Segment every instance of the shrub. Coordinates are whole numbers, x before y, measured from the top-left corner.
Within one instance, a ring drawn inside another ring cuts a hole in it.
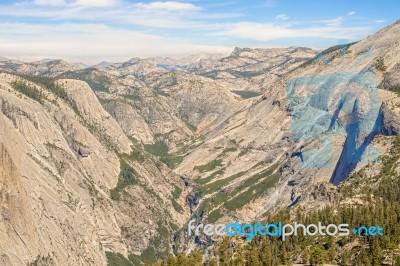
[[[166,165],[170,168],[174,168],[178,165],[183,161],[183,156],[179,155],[169,154],[168,149],[168,145],[163,141],[159,140],[153,144],[145,144],[144,147],[146,151],[158,157],[159,157],[160,161]]]
[[[387,67],[384,63],[384,59],[381,57],[377,59],[374,65],[375,69],[379,70],[377,71],[385,72],[387,68]]]
[[[172,204],[175,210],[176,211],[180,213],[182,213],[184,211],[181,205],[174,199],[172,199]]]
[[[314,247],[312,251],[310,257],[310,265],[315,266],[322,266],[327,260],[327,255],[325,251],[322,248],[318,247]]]
[[[117,184],[115,188],[110,190],[110,193],[111,199],[115,200],[119,200],[120,199],[120,195],[119,193],[124,190],[127,186],[132,185],[136,183],[136,178],[138,174],[130,165],[126,163],[126,161],[121,159],[120,162],[120,171],[119,178]]]
[[[243,99],[247,99],[259,96],[262,94],[257,92],[251,91],[234,90],[232,92],[238,95]]]
[[[43,103],[43,96],[42,92],[35,87],[34,87],[30,85],[25,81],[21,80],[16,80],[11,83],[11,86],[17,91],[36,101],[40,103]]]
[[[110,252],[106,252],[107,261],[107,265],[110,266],[133,266],[134,264],[124,257],[122,254],[118,253]]]
[[[222,160],[218,159],[219,160],[214,160],[204,165],[195,166],[193,169],[193,170],[197,170],[202,173],[205,172],[207,172],[212,170],[219,166],[222,166]]]
[[[166,143],[162,141],[158,141],[153,144],[145,144],[144,147],[146,151],[156,156],[162,157],[163,156],[167,156],[168,154],[168,147]]]

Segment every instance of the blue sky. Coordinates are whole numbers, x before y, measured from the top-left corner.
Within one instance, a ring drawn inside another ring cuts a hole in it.
[[[2,0],[0,4],[0,55],[25,60],[38,60],[44,58],[62,58],[73,62],[96,63],[104,60],[111,61],[123,61],[133,57],[165,56],[180,57],[201,52],[217,52],[228,54],[235,46],[244,47],[273,47],[304,46],[316,48],[324,48],[340,43],[346,40],[350,42],[361,39],[394,22],[399,19],[400,7],[398,1],[323,1],[267,0],[251,1],[237,0],[215,1],[207,0],[161,1],[99,0],[28,0],[14,1]]]

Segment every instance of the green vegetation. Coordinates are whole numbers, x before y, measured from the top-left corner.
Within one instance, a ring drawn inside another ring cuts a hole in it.
[[[225,168],[222,168],[212,173],[208,176],[204,178],[199,178],[195,181],[200,185],[204,185],[208,183],[209,182],[214,179],[214,177],[224,174]]]
[[[374,65],[375,69],[382,72],[385,72],[387,68],[387,66],[385,65],[383,57],[379,57],[376,61]]]
[[[252,91],[233,90],[232,91],[232,92],[240,96],[241,98],[246,99],[247,99],[259,96],[261,95],[261,93]]]
[[[210,194],[218,192],[203,202],[199,209],[199,211],[216,209],[212,211],[208,214],[207,219],[209,222],[214,221],[222,217],[221,210],[217,207],[222,207],[228,210],[233,211],[244,206],[262,195],[267,190],[275,185],[279,181],[280,175],[279,173],[272,173],[277,169],[278,165],[275,164],[268,168],[257,173],[247,179],[241,184],[230,191],[222,189],[233,181],[245,174],[245,172],[240,172],[226,178],[217,180],[213,182],[209,183],[209,179],[215,175],[218,171],[214,172],[201,183],[199,182],[203,179],[197,179],[199,185],[198,192],[201,195]]]
[[[36,259],[33,261],[27,264],[27,266],[34,266],[49,265],[53,265],[54,263],[54,261],[50,255],[45,256],[41,255],[37,255]]]
[[[180,187],[175,187],[175,189],[172,193],[173,199],[172,197],[172,202],[174,209],[178,212],[182,213],[184,211],[181,205],[177,202],[182,192],[182,189],[178,188]]]
[[[245,172],[240,172],[226,178],[217,180],[211,183],[209,183],[200,187],[200,191],[203,195],[206,194],[210,194],[218,190],[227,185],[236,179],[242,176]]]
[[[168,153],[168,147],[165,143],[165,142],[160,140],[158,141],[157,141],[153,144],[145,144],[144,147],[146,151],[158,157],[159,157],[160,161],[167,165],[167,166],[171,168],[175,168],[178,165],[183,161],[183,156],[171,154]]]
[[[172,204],[175,210],[176,211],[180,213],[182,213],[184,210],[180,204],[174,199],[172,199]]]
[[[168,238],[169,234],[169,232],[167,228],[167,227],[164,226],[161,221],[158,221],[157,223],[158,227],[157,228],[157,232],[159,233],[160,237],[166,239],[164,238]]]
[[[212,211],[207,217],[208,222],[210,223],[214,223],[219,219],[223,217],[223,216],[220,209],[215,209],[217,210]]]
[[[195,166],[193,169],[193,170],[197,170],[201,173],[210,171],[214,169],[219,166],[222,166],[222,160],[218,159],[219,160],[214,160],[204,165]]]
[[[246,148],[242,150],[241,150],[239,154],[238,153],[238,157],[240,157],[246,154],[246,153],[250,150]]]
[[[197,131],[197,127],[195,125],[191,124],[187,115],[183,115],[181,118],[181,119],[185,124],[191,131],[195,132]]]
[[[77,115],[81,117],[81,115],[78,110],[76,103],[69,98],[67,93],[64,88],[56,83],[56,79],[52,78],[45,77],[39,76],[33,76],[21,74],[14,74],[24,79],[40,86],[52,93],[57,97],[66,102],[73,110]],[[42,94],[37,89],[30,86],[29,85],[27,89],[20,86],[24,84],[22,83],[28,84],[21,80],[17,81],[17,84],[11,84],[12,86],[19,85],[20,89],[28,93],[27,96],[41,103],[47,98]],[[20,81],[22,84],[18,84]],[[20,91],[20,92],[25,94],[24,92]],[[14,88],[17,90],[19,88]]]
[[[267,177],[263,180],[247,190],[235,197],[228,201],[224,206],[229,210],[233,211],[242,207],[261,196],[261,194],[267,190],[272,187],[279,181],[280,175],[279,173],[276,173],[272,175]]]
[[[175,187],[175,188],[173,192],[172,193],[173,198],[177,200],[177,198],[178,200],[182,192],[182,189],[176,186]]]
[[[194,149],[199,146],[204,142],[204,135],[201,135],[196,138],[195,139],[192,135],[190,142],[181,142],[176,145],[179,147],[178,154],[185,154],[189,152],[190,150]]]
[[[233,191],[228,192],[220,192],[214,197],[212,199],[210,203],[210,207],[215,207],[221,205],[227,210],[234,211],[242,207],[261,196],[264,192],[275,185],[279,181],[280,175],[279,173],[272,174],[272,169],[267,169],[251,177],[246,180],[240,185],[236,187]],[[239,176],[243,174],[242,171],[236,175]],[[261,179],[261,181],[257,183]]]
[[[168,154],[168,146],[162,141],[158,141],[153,144],[145,144],[144,147],[146,151],[156,156],[160,157],[167,156]]]
[[[303,63],[298,67],[295,69],[300,68],[304,68],[310,65],[320,58],[321,56],[325,56],[331,53],[335,52],[339,52],[340,49],[344,48],[346,49],[345,53],[347,53],[352,45],[356,44],[358,42],[354,42],[343,45],[344,44],[341,44],[332,46],[324,50],[316,56],[313,58]]]
[[[182,120],[185,124],[191,131],[195,132],[197,131],[197,127],[189,122],[189,121],[182,119]]]
[[[93,68],[88,68],[86,69],[71,72],[67,72],[58,77],[59,78],[63,78],[74,79],[83,81],[87,82],[90,87],[94,90],[97,91],[101,91],[108,92],[108,88],[112,85],[109,79],[106,75],[102,74],[95,69]]]
[[[111,199],[115,200],[119,200],[120,198],[120,192],[122,192],[127,186],[132,185],[136,183],[136,179],[139,175],[138,174],[125,160],[121,159],[120,162],[120,172],[118,181],[116,187],[110,190]]]
[[[163,261],[158,262],[152,265],[155,266],[177,265],[194,266],[203,266],[202,260],[203,261],[202,255],[200,251],[194,251],[188,256],[182,253],[175,257],[171,255]]]
[[[135,265],[121,254],[120,253],[106,252],[107,264],[109,266],[133,266]]]
[[[230,153],[228,152],[233,152],[237,151],[237,148],[235,147],[229,147],[231,148],[226,148],[223,150],[223,154]]]
[[[154,248],[155,247],[150,246],[142,252],[140,256],[139,256],[132,254],[129,255],[128,258],[135,266],[138,265],[149,264],[154,263],[157,259],[158,258],[157,253]]]
[[[44,98],[43,94],[40,90],[35,87],[30,85],[25,81],[21,80],[23,79],[19,79],[17,80],[12,82],[11,85],[15,90],[38,102],[42,104],[43,102],[43,98]]]
[[[183,160],[184,156],[176,155],[167,155],[169,156],[162,157],[161,156],[160,161],[167,165],[168,167],[172,169],[179,165]]]
[[[325,250],[320,247],[317,246],[312,249],[312,250],[309,262],[311,266],[323,266],[324,263],[328,261],[327,254]]]
[[[251,78],[260,75],[264,74],[264,70],[252,71],[246,71],[234,69],[227,69],[226,71],[230,74],[236,77],[247,78]]]
[[[144,154],[142,153],[144,152],[143,150],[137,142],[134,142],[132,139],[134,138],[130,138],[134,144],[132,145],[131,146],[132,151],[128,154],[126,153],[118,154],[120,158],[121,158],[128,161],[134,161],[142,163],[144,162],[146,158]]]
[[[130,254],[127,258],[135,265],[148,265],[153,263],[157,260],[167,258],[169,249],[169,244],[170,232],[168,228],[161,222],[163,221],[158,221],[156,230],[158,235],[152,238],[149,245],[140,255]]]
[[[400,85],[396,85],[398,86],[392,86],[386,89],[390,90],[388,91],[393,91],[394,92],[398,95],[400,96]]]
[[[46,89],[54,94],[58,97],[65,101],[69,101],[70,100],[66,91],[61,86],[56,83],[56,79],[52,78],[37,76],[20,75],[21,77],[38,85]]]
[[[242,184],[235,188],[234,192],[240,192],[252,186],[260,180],[265,177],[267,177],[271,175],[276,169],[278,166],[279,165],[275,164],[270,167],[256,174],[245,180]]]

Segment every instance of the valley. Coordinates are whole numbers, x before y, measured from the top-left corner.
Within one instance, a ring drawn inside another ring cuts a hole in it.
[[[4,58],[0,58],[0,195],[2,200],[0,226],[0,265],[143,265],[182,258],[180,263],[167,265],[201,265],[202,259],[210,265],[241,265],[238,260],[255,265],[261,258],[250,257],[259,249],[270,249],[270,240],[253,240],[249,247],[238,238],[232,241],[247,252],[227,248],[231,243],[228,239],[188,236],[185,231],[190,220],[213,223],[233,221],[250,222],[278,217],[283,219],[314,220],[326,216],[341,205],[357,206],[357,212],[365,212],[373,205],[379,208],[388,203],[395,237],[398,230],[395,226],[398,198],[394,189],[398,187],[398,135],[400,131],[399,71],[400,67],[400,21],[358,42],[335,46],[322,51],[301,47],[260,49],[236,48],[227,56],[205,53],[179,60],[170,58],[134,58],[122,63],[106,63],[90,66],[77,65],[61,60],[26,62]],[[278,248],[269,254],[276,257],[286,252],[280,261],[264,258],[264,265],[277,265],[293,261],[301,263],[304,258],[296,248],[305,250],[313,244],[310,239],[295,240],[303,243],[303,247],[273,242]],[[380,252],[399,253],[398,242],[391,235]],[[350,216],[346,209],[331,216],[335,220]],[[385,217],[383,213],[373,209],[369,216]],[[395,261],[394,255],[385,255],[387,263]],[[330,253],[330,262],[337,258]]]

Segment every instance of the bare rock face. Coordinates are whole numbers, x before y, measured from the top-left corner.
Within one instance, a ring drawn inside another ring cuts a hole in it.
[[[0,68],[12,72],[29,75],[36,75],[50,77],[54,77],[59,75],[65,72],[71,71],[75,71],[83,68],[83,66],[74,65],[67,62],[63,60],[44,60],[28,63],[16,60],[9,60],[5,58],[2,60],[0,60]]]
[[[394,66],[389,72],[385,73],[384,78],[382,82],[382,87],[388,90],[395,90],[399,88],[400,88],[400,64],[398,63],[394,65]]]
[[[119,236],[119,228],[108,211],[107,204],[97,205],[92,200],[91,191],[104,191],[115,185],[119,169],[117,157],[106,150],[94,136],[80,123],[75,114],[68,106],[60,101],[58,107],[50,105],[44,106],[24,96],[18,97],[13,93],[7,92],[11,88],[7,84],[1,83],[7,91],[1,90],[1,115],[3,150],[10,155],[1,158],[12,160],[10,167],[14,165],[15,180],[19,182],[21,198],[26,192],[27,204],[10,205],[10,213],[15,211],[24,215],[30,219],[23,228],[29,228],[30,234],[20,233],[18,239],[26,245],[3,254],[9,257],[19,257],[25,264],[35,260],[38,255],[47,257],[56,264],[81,264],[83,261],[102,264],[105,259],[101,243],[108,238],[101,239],[96,231],[106,230],[110,232],[110,236]],[[91,149],[90,159],[78,156],[72,143],[83,143]],[[122,251],[124,250],[114,239],[113,246]],[[2,82],[13,77],[2,75]],[[69,253],[61,252],[68,249]],[[60,124],[56,123],[58,117]],[[97,212],[102,215],[98,217]]]
[[[388,101],[384,103],[383,103],[381,108],[383,117],[383,133],[387,135],[396,135],[400,134],[400,116],[399,101],[393,102],[395,101]]]
[[[104,105],[105,109],[112,115],[119,124],[125,133],[125,134],[134,138],[142,141],[145,143],[152,143],[154,142],[152,130],[145,120],[140,114],[139,111],[134,108],[134,103],[130,104],[129,101],[124,101],[119,97],[114,97],[109,95],[101,94],[103,101],[108,101]]]
[[[318,51],[309,48],[299,47],[264,49],[260,49],[240,48],[236,47],[230,55],[217,60],[212,60],[205,62],[194,70],[197,73],[217,80],[230,90],[264,92],[267,88],[275,82],[282,76],[314,57]]]
[[[1,232],[1,238],[0,249],[2,252],[1,260],[3,265],[22,265],[30,256],[29,252],[35,252],[35,249],[38,245],[38,240],[35,234],[36,233],[32,211],[32,205],[30,201],[29,196],[22,182],[20,173],[9,154],[7,149],[1,142],[0,147],[0,186],[1,208],[0,224]]]
[[[60,86],[65,90],[70,100],[62,100],[43,87],[25,81],[27,85],[46,92],[41,102],[36,101],[14,90],[11,84],[17,77],[6,74],[0,74],[0,139],[0,195],[2,199],[0,227],[3,234],[0,246],[1,260],[4,265],[20,265],[44,259],[48,265],[106,265],[105,251],[118,252],[126,256],[132,253],[139,254],[148,247],[152,238],[159,237],[160,227],[164,228],[164,237],[168,237],[171,224],[181,224],[183,217],[172,205],[171,192],[181,185],[177,177],[162,166],[157,167],[150,159],[143,158],[140,163],[127,159],[122,159],[122,154],[130,154],[132,144],[117,122],[102,107],[92,91],[85,83],[79,81],[65,80],[59,81]],[[120,176],[121,159],[135,171],[134,182],[122,191],[119,200],[111,200],[109,191],[116,187]],[[154,215],[149,210],[150,206],[158,214]],[[135,237],[145,232],[143,239]],[[164,201],[163,205],[157,204],[158,200]],[[155,219],[164,221],[159,225]],[[170,176],[167,181],[164,175]]]
[[[76,105],[79,113],[87,124],[88,123],[90,128],[93,128],[102,135],[103,139],[108,142],[122,153],[129,153],[131,143],[118,124],[110,115],[109,113],[105,111],[95,95],[87,83],[75,80],[62,80],[62,79],[57,82],[65,88],[70,98]],[[107,138],[107,136],[113,136],[113,138]]]

